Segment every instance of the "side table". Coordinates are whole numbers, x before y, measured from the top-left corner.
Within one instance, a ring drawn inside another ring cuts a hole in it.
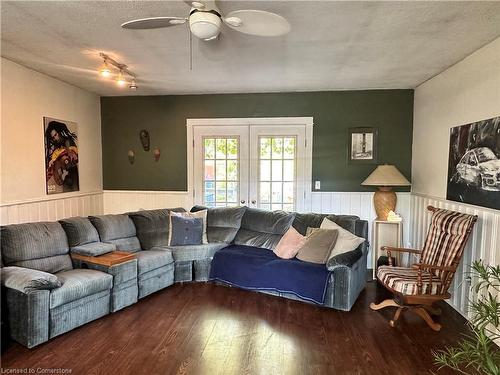
[[[402,221],[373,220],[373,253],[372,258],[373,276],[374,280],[376,277],[377,261],[379,256],[383,255],[380,250],[382,246],[402,247],[403,225]],[[401,259],[399,253],[394,253],[393,255],[396,259],[397,265],[401,264]]]

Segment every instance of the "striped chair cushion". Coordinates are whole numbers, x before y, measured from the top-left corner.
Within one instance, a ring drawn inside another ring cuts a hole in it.
[[[441,209],[437,209],[433,214],[431,219],[431,223],[425,243],[423,248],[421,260],[422,263],[440,266],[451,266],[456,259],[458,261],[462,254],[463,244],[466,238],[468,229],[474,222],[474,216],[453,211]],[[435,275],[440,275],[439,270]]]
[[[417,284],[417,270],[415,269],[400,267],[380,266],[377,271],[377,277],[383,284],[396,291],[406,295],[415,295],[419,294]],[[438,294],[440,290],[441,284],[440,279],[435,276],[434,275],[431,283],[429,272],[423,271],[422,274],[422,280],[423,284],[421,294]]]

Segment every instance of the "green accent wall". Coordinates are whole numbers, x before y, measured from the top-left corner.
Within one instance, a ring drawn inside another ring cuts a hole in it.
[[[366,90],[360,91],[305,92],[281,93],[145,96],[101,97],[103,168],[103,178],[104,190],[152,190],[183,191],[187,189],[186,118],[275,117],[313,116],[314,122],[312,179],[321,181],[321,191],[367,191],[374,190],[360,185],[376,165],[347,165],[348,127],[378,127],[379,163],[395,164],[407,178],[411,178],[412,131],[413,123],[413,90]],[[139,137],[140,129],[148,129],[151,140],[150,153],[143,151]],[[161,155],[159,162],[154,162],[151,150],[156,146],[160,147]],[[127,152],[131,149],[135,151],[135,162],[132,166],[128,161]]]

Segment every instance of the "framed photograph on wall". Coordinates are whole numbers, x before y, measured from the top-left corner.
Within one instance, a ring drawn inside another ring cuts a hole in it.
[[[378,129],[371,127],[357,127],[348,129],[348,164],[376,164],[378,160]]]
[[[53,194],[77,191],[79,190],[78,149],[77,123],[69,121],[54,119],[55,118],[43,117],[44,127],[45,153],[46,191],[48,195]]]

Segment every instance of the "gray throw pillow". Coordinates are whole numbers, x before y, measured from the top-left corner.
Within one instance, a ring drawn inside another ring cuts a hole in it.
[[[321,264],[326,264],[332,250],[335,245],[338,235],[338,230],[322,229],[314,228],[308,235],[305,244],[300,248],[296,258],[303,261]]]
[[[184,217],[175,215],[171,215],[170,220],[171,225],[170,230],[171,235],[170,242],[170,246],[197,245],[203,244],[203,218]]]

